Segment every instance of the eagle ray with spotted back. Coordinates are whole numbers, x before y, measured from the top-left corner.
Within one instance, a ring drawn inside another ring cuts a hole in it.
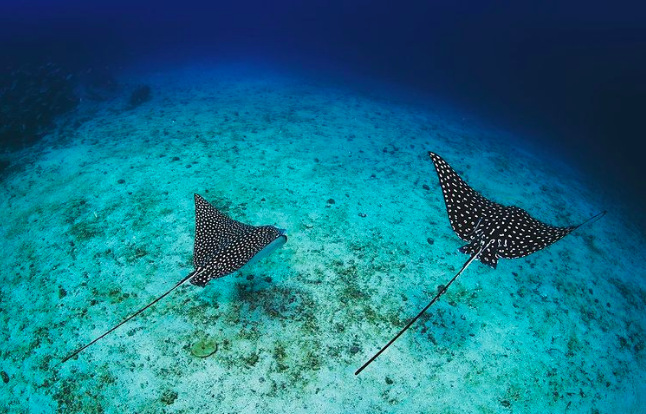
[[[458,237],[470,243],[460,248],[461,252],[471,255],[478,251],[485,241],[494,240],[492,244],[480,254],[477,259],[495,269],[499,258],[520,258],[541,250],[566,236],[579,226],[556,227],[544,223],[532,217],[523,209],[513,206],[507,207],[489,200],[471,188],[444,159],[435,153],[429,152],[437,172],[451,226]]]
[[[269,225],[261,226],[253,226],[233,220],[220,212],[199,195],[195,194],[196,225],[193,262],[195,270],[181,280],[170,289],[91,342],[78,349],[63,359],[61,364],[72,358],[147,309],[188,281],[192,284],[203,287],[212,279],[223,277],[240,269],[244,266],[253,263],[269,254],[286,243],[287,237],[284,230]]]
[[[546,224],[532,217],[523,209],[513,206],[507,207],[489,200],[471,188],[444,159],[430,151],[429,156],[433,162],[438,176],[451,226],[456,235],[468,244],[458,250],[471,256],[453,277],[433,298],[424,309],[420,312],[383,347],[356,371],[355,375],[359,374],[404,333],[408,329],[438,300],[473,261],[477,260],[495,269],[499,258],[520,258],[541,250],[566,236],[584,224],[602,217],[606,212],[599,213],[578,225],[562,227],[557,227]]]

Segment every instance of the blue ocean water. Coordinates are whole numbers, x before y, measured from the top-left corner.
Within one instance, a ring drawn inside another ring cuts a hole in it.
[[[429,413],[645,412],[644,359],[646,238],[635,218],[640,216],[638,182],[620,178],[640,170],[631,154],[609,149],[613,140],[601,128],[584,147],[576,134],[566,142],[559,133],[576,130],[580,135],[603,124],[627,132],[632,124],[616,124],[635,109],[628,98],[619,109],[585,120],[607,90],[624,91],[641,57],[633,55],[631,68],[603,66],[625,49],[594,58],[562,56],[564,49],[588,50],[581,33],[613,33],[596,51],[633,37],[635,14],[619,19],[593,3],[580,15],[563,6],[549,12],[539,8],[410,3],[397,9],[385,2],[299,5],[288,2],[229,5],[188,3],[179,8],[166,3],[100,6],[68,2],[64,6],[34,2],[31,8],[7,3],[1,39],[5,52],[0,88],[2,152],[0,156],[1,260],[0,309],[0,413],[191,413],[196,412]],[[495,270],[475,261],[417,323],[357,377],[354,372],[414,317],[470,257],[456,250],[465,244],[451,229],[439,181],[427,151],[438,153],[477,191],[497,203],[522,207],[537,219],[556,226],[577,225],[602,210],[609,213],[541,251],[523,258],[500,260]],[[63,363],[63,359],[175,285],[194,269],[195,193],[240,223],[287,228],[288,242],[263,260],[200,287],[187,284],[110,335]],[[506,36],[513,27],[535,49],[547,73],[564,64],[553,84],[538,82],[541,68],[527,69],[528,55]],[[591,63],[598,69],[583,78],[596,86],[566,85],[576,69]],[[566,32],[567,25],[574,33],[556,42],[538,42]],[[644,84],[630,85],[636,97]],[[572,122],[556,122],[557,112]],[[554,121],[543,130],[536,123]],[[554,31],[540,29],[550,21]]]

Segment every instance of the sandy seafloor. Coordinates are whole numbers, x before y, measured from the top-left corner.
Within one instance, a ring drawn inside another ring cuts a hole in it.
[[[247,69],[198,67],[122,74],[120,96],[101,102],[86,101],[37,146],[8,156],[13,163],[1,180],[0,369],[6,374],[0,384],[1,413],[507,413],[646,413],[644,342],[646,325],[645,240],[623,216],[619,201],[602,198],[593,184],[561,162],[462,117],[323,82]],[[555,225],[575,224],[606,208],[609,215],[540,252],[523,259],[501,260],[496,271],[475,262],[428,314],[357,378],[353,372],[423,307],[439,285],[446,283],[468,257],[456,251],[463,243],[451,232],[429,149],[443,156],[476,189],[499,203],[522,206],[539,219]],[[231,217],[250,224],[271,224],[288,229],[289,243],[268,258],[241,272],[210,282],[205,289],[188,285],[61,367],[61,359],[173,285],[191,271],[194,227],[193,193],[199,193]],[[127,102],[133,87],[150,84],[153,99],[132,110]],[[218,343],[217,352],[206,359],[193,356],[190,348],[209,339]]]

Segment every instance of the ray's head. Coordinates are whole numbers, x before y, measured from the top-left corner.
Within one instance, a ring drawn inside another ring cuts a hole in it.
[[[268,225],[257,227],[253,237],[256,241],[256,246],[263,246],[254,256],[252,260],[254,262],[263,257],[265,257],[275,250],[283,246],[287,241],[286,229],[280,229],[276,227]]]

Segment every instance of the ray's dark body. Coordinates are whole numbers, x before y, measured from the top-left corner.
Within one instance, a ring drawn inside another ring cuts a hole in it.
[[[532,217],[523,209],[513,206],[507,207],[489,200],[471,188],[444,159],[435,153],[429,152],[436,169],[442,190],[451,227],[458,237],[470,243],[460,248],[461,252],[471,255],[478,253],[483,246],[488,245],[479,255],[477,259],[495,269],[499,258],[520,258],[538,251],[561,239],[577,228],[577,226],[557,227],[546,224]]]

